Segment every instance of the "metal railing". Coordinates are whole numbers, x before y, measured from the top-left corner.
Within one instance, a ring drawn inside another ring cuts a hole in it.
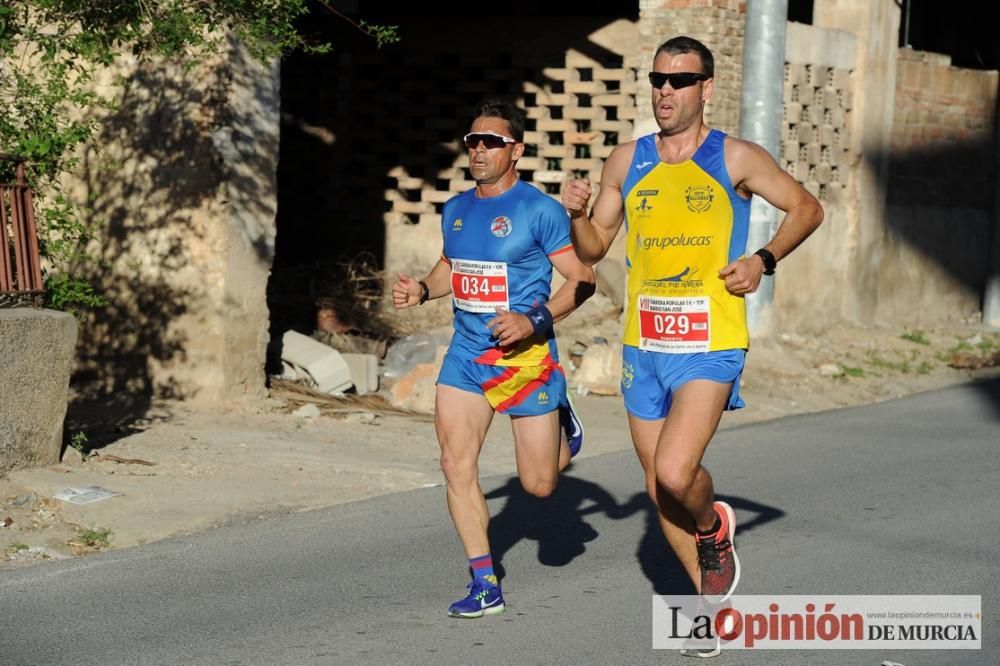
[[[31,191],[25,179],[24,160],[19,157],[0,153],[0,160],[15,163],[15,184],[0,184],[0,302],[11,299],[37,301],[44,293],[36,227]]]

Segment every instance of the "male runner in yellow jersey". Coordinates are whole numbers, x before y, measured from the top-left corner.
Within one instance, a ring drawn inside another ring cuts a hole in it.
[[[762,147],[706,127],[702,114],[713,90],[714,58],[702,42],[686,37],[674,37],[658,47],[650,75],[653,111],[660,131],[615,148],[603,168],[600,191],[589,216],[586,209],[592,191],[587,180],[568,181],[562,200],[571,217],[571,238],[582,262],[592,265],[604,258],[625,217],[628,280],[622,386],[633,442],[646,475],[647,489],[657,506],[662,530],[701,594],[714,601],[725,601],[739,580],[739,565],[732,544],[735,527],[731,506],[714,501],[712,478],[700,462],[725,410],[743,407],[738,388],[748,342],[744,296],[756,290],[761,278],[816,229],[824,217],[820,203],[776,163]],[[756,193],[787,214],[773,239],[757,252],[744,257],[749,225],[750,198]]]

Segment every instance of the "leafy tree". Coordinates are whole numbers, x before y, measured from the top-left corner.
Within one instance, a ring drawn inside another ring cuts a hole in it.
[[[81,210],[67,198],[60,179],[75,166],[82,145],[94,136],[100,123],[88,109],[114,107],[114,99],[96,92],[94,77],[128,50],[141,59],[158,56],[191,64],[221,51],[229,34],[235,34],[254,56],[264,61],[296,49],[319,54],[330,50],[330,43],[312,41],[297,30],[297,21],[319,5],[347,20],[323,0],[24,0],[0,4],[0,151],[24,157],[38,205],[40,248],[46,262],[48,305],[55,308],[94,307],[104,302],[87,282],[73,275],[73,267],[92,259],[84,251],[90,236]],[[382,45],[397,41],[396,27],[359,23],[353,24]],[[10,163],[0,163],[0,180],[11,182]]]

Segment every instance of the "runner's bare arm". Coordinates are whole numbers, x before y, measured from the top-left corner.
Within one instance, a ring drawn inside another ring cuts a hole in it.
[[[600,190],[591,212],[587,215],[587,207],[591,194],[590,182],[586,180],[571,180],[566,183],[562,196],[563,204],[571,217],[571,235],[578,257],[586,265],[593,266],[605,256],[621,226],[624,214],[624,208],[621,196],[624,180],[635,149],[635,142],[617,146],[606,161],[602,171]]]
[[[594,270],[582,262],[572,248],[568,250],[549,257],[553,266],[566,281],[552,296],[546,305],[552,315],[554,321],[559,321],[565,318],[583,304],[596,291],[596,281]]]
[[[725,148],[726,154],[726,166],[737,192],[745,196],[754,194],[762,197],[785,214],[776,234],[764,247],[778,260],[784,258],[807,238],[823,221],[824,213],[821,204],[790,175],[781,168],[766,150],[754,143],[728,137]],[[731,263],[720,271],[720,277],[726,280],[727,289],[732,293],[740,295],[756,291],[764,270],[763,260],[759,256],[751,255]]]
[[[416,279],[403,273],[397,273],[397,279],[392,286],[393,303],[396,309],[402,309],[420,304],[424,289]],[[450,266],[442,257],[438,261],[423,281],[428,287],[428,300],[446,296],[451,293],[450,272]]]

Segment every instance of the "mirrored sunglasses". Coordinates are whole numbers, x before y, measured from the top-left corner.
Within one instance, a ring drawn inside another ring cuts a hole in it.
[[[648,77],[651,84],[654,88],[662,88],[668,81],[672,89],[677,90],[689,87],[700,81],[704,81],[710,78],[706,74],[700,73],[671,73],[649,72]]]
[[[513,144],[517,141],[512,138],[490,132],[477,132],[475,133],[470,133],[464,136],[463,140],[466,146],[470,149],[474,149],[478,146],[480,142],[488,149],[493,149],[502,148],[507,144]]]

